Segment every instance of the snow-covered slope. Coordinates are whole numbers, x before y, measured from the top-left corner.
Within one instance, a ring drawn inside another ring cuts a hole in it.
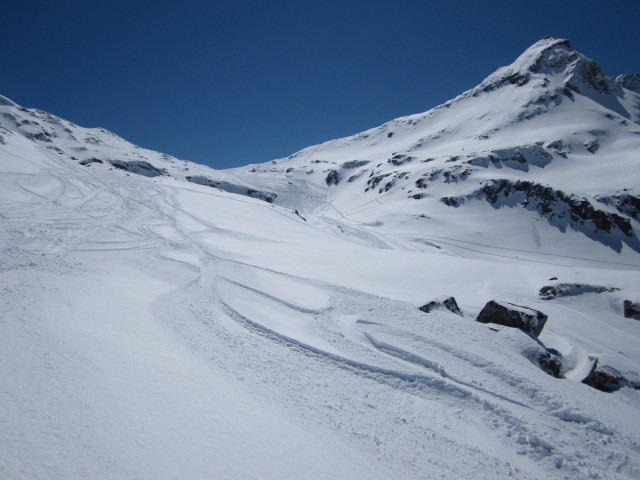
[[[267,164],[244,167],[235,171],[279,193],[279,204],[296,205],[301,201],[290,184],[304,194],[312,182],[329,201],[331,209],[325,214],[338,220],[389,224],[389,231],[408,233],[412,241],[428,232],[431,239],[442,234],[487,245],[515,248],[534,253],[578,254],[610,261],[635,258],[640,248],[638,233],[640,176],[634,173],[640,168],[640,96],[607,77],[597,63],[572,49],[568,41],[546,38],[530,47],[512,65],[498,69],[481,84],[458,97],[423,114],[397,119],[357,135],[304,149],[290,157]],[[592,248],[593,239],[608,248]]]
[[[0,107],[0,477],[14,479],[93,478],[97,479],[242,478],[471,478],[637,478],[640,474],[640,324],[638,317],[640,266],[637,244],[638,149],[637,94],[606,77],[594,63],[572,50],[566,41],[546,38],[475,88],[431,112],[395,120],[368,132],[306,149],[287,159],[221,172],[139,148],[103,130],[82,128],[41,111],[22,108],[3,97]],[[548,317],[538,338],[521,330],[474,320],[490,299],[521,313],[539,310]]]
[[[16,135],[26,138],[55,154],[93,169],[116,169],[152,178],[160,176],[167,176],[209,186],[272,202],[276,195],[267,192],[260,192],[251,185],[239,185],[234,177],[208,167],[136,146],[104,128],[83,128],[42,110],[21,107],[6,97],[0,96],[0,145],[5,144],[8,138]]]

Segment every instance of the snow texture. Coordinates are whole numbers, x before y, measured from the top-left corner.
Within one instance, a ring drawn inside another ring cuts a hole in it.
[[[430,111],[398,119],[362,133],[305,149],[287,158],[222,172],[138,147],[103,129],[83,128],[46,112],[22,107],[0,96],[0,477],[15,480],[75,478],[92,479],[258,478],[269,479],[497,479],[640,478],[640,322],[624,316],[625,301],[637,303],[640,278],[637,202],[639,192],[640,98],[625,82],[611,80],[595,62],[574,51],[567,40],[545,38],[471,90]],[[492,298],[546,313],[548,319],[538,339],[516,329],[473,321]],[[476,195],[484,186],[503,182],[532,188],[512,188]],[[555,287],[553,298],[540,298],[539,291]],[[606,391],[582,383],[589,376]],[[442,198],[465,199],[454,207]],[[444,301],[455,296],[455,313]]]

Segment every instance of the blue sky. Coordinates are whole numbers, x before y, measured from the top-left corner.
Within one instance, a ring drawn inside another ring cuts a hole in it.
[[[601,63],[609,75],[640,72],[640,0],[577,1],[377,1],[182,1],[60,1],[7,1],[0,4],[0,43],[3,51],[0,78],[0,93],[24,106],[44,109],[82,126],[106,128],[139,145],[221,169],[283,157],[309,145],[359,132],[400,116],[425,111],[476,85],[497,67],[510,63],[527,47],[547,34],[571,39],[575,48]]]

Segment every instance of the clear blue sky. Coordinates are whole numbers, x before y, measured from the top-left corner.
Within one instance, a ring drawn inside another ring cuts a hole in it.
[[[640,72],[640,0],[555,1],[425,1],[399,0],[245,1],[133,1],[24,1],[0,1],[0,42],[1,48],[0,93],[24,106],[44,109],[85,127],[102,126],[141,146],[222,169],[284,157],[306,146],[363,131],[399,116],[425,111],[476,85],[497,67],[511,62],[532,43],[547,35],[571,39],[575,48],[600,62],[610,75]]]

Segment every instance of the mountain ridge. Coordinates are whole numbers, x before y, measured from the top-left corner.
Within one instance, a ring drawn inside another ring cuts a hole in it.
[[[563,233],[569,228],[619,253],[624,249],[640,252],[639,225],[640,185],[627,173],[640,166],[637,156],[625,154],[639,149],[640,96],[622,85],[634,85],[635,76],[608,78],[598,63],[575,51],[569,41],[548,36],[528,48],[509,66],[499,68],[477,86],[424,113],[400,117],[363,132],[302,149],[286,158],[227,170],[216,170],[138,147],[104,129],[85,129],[40,110],[25,109],[6,98],[0,102],[5,111],[0,119],[5,135],[15,131],[48,149],[90,168],[113,168],[150,177],[168,175],[191,182],[276,203],[307,215],[331,203],[333,209],[353,210],[376,194],[394,197],[395,209],[422,218],[444,206],[464,211],[473,203],[486,202],[502,213],[507,208],[524,208]],[[366,217],[356,220],[365,223],[386,222],[383,218]],[[557,243],[561,236],[549,236],[549,242]],[[527,246],[535,249],[539,240],[535,238]],[[495,214],[491,225],[503,222]],[[441,214],[456,222],[450,211]],[[407,205],[418,201],[426,205]]]
[[[40,110],[23,108],[0,96],[0,415],[0,472],[13,479],[85,478],[98,479],[252,478],[377,479],[497,479],[637,478],[640,471],[640,356],[638,224],[638,125],[607,106],[623,106],[631,115],[638,95],[622,87],[607,94],[582,84],[569,90],[581,58],[553,39],[534,48],[551,48],[572,59],[552,75],[528,71],[526,82],[503,69],[486,85],[426,113],[397,119],[358,135],[307,148],[290,157],[223,172],[138,147],[103,129],[87,129]]]
[[[374,192],[386,196],[404,190],[406,198],[428,201],[436,195],[448,206],[462,206],[461,202],[452,202],[452,191],[459,190],[457,198],[489,198],[496,205],[495,194],[487,195],[496,181],[526,195],[510,206],[529,207],[562,231],[569,227],[619,252],[625,245],[638,252],[638,183],[627,173],[639,166],[637,157],[627,158],[626,149],[635,150],[629,144],[638,146],[638,96],[607,77],[597,63],[572,49],[568,41],[546,37],[528,49],[509,66],[500,68],[477,86],[426,112],[396,119],[362,133],[306,148],[285,159],[229,170],[246,178],[271,177],[270,187],[284,199],[287,193],[278,190],[276,176],[286,177],[289,183],[308,180],[335,190],[340,202],[341,190],[355,190],[345,185],[360,185],[360,194],[369,199]],[[555,197],[555,208],[539,195]],[[433,210],[430,206],[414,213],[419,216]],[[623,143],[624,149],[617,151],[608,146]],[[570,181],[569,172],[581,181]],[[446,192],[438,182],[447,184]]]

